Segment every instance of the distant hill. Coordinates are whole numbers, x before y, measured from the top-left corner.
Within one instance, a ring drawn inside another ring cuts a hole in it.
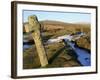
[[[78,22],[74,24],[81,24],[90,25],[90,23],[88,22]]]
[[[88,23],[69,23],[58,21],[49,20],[45,20],[43,21],[39,21],[41,25],[41,28],[44,30],[58,30],[62,29],[71,30],[72,29],[73,31],[73,27],[77,27],[75,28],[82,27],[90,27],[90,24]],[[22,26],[24,26],[29,23],[27,22],[23,23],[25,25]],[[22,30],[25,32],[25,29]]]
[[[63,24],[67,25],[71,23],[68,23],[59,21],[47,20],[43,20],[45,21],[40,21],[40,23],[48,24],[52,24],[56,25],[54,24],[59,25],[57,24],[61,25],[65,25]]]

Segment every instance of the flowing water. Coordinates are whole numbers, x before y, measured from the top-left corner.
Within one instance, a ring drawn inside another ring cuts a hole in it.
[[[75,43],[71,42],[68,42],[68,43],[73,49],[76,53],[78,57],[78,61],[84,66],[90,66],[91,64],[91,54],[87,51],[84,49],[78,48],[80,47],[75,47]]]
[[[72,39],[72,36],[69,35],[66,35],[66,36],[62,36],[55,39],[50,39],[47,41],[47,43],[59,42],[60,39],[64,39],[65,41],[67,41],[68,44],[70,45],[76,53],[77,56],[78,56],[78,60],[83,66],[90,66],[91,65],[91,54],[84,49],[82,49],[78,47],[75,47],[75,43],[74,43],[70,41]],[[33,45],[25,44],[23,46],[24,49],[30,48]],[[79,36],[81,36],[79,35]],[[48,41],[49,41],[49,42]],[[51,42],[50,41],[51,41]]]

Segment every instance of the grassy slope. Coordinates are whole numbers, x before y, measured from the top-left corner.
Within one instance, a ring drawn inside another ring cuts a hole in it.
[[[44,68],[60,67],[69,67],[76,66],[80,66],[80,64],[77,60],[77,57],[73,56],[75,55],[70,55],[75,52],[72,52],[72,49],[71,51],[69,47],[69,49],[64,46],[66,45],[62,42],[58,43],[57,43],[45,45],[45,47],[47,54],[49,64]],[[24,51],[24,56],[23,60],[24,58],[23,62],[24,60],[24,66],[23,64],[24,69],[38,68],[42,68],[40,66],[40,62],[36,51],[35,49],[34,51],[35,47],[34,45],[33,47]]]
[[[59,36],[65,35],[68,34],[72,34],[76,32],[82,31],[86,33],[88,36],[90,40],[90,25],[88,24],[72,24],[66,23],[60,22],[62,23],[55,21],[56,22],[52,21],[44,21],[40,22],[41,24],[41,30],[42,34],[43,42],[47,41],[48,39],[55,38]],[[49,64],[45,67],[65,67],[80,66],[79,62],[77,60],[74,55],[69,55],[73,53],[74,53],[73,50],[72,51],[68,45],[66,49],[65,46],[66,45],[62,42],[59,43],[57,43],[45,45],[45,48],[47,53]],[[36,50],[34,44],[33,47],[28,49],[24,51],[23,58],[23,63],[24,61],[23,67],[24,69],[39,68],[40,68],[40,63]],[[79,42],[80,43],[84,42],[82,40],[79,40]],[[82,41],[82,42],[80,42],[81,41]]]

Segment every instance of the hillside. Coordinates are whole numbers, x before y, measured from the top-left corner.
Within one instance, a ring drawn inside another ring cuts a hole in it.
[[[90,42],[91,35],[90,37],[90,32],[91,28],[89,27],[92,26],[88,23],[75,23],[77,24],[73,23],[74,24],[70,23],[67,23],[58,21],[46,20],[44,21],[40,21],[41,26],[41,30],[43,41],[47,41],[47,40],[52,38],[56,38],[60,36],[71,34],[75,34],[77,32],[82,32],[86,33],[89,39]],[[29,23],[27,22],[25,23],[24,23],[23,27],[27,24]],[[24,34],[25,32],[25,28],[23,28]],[[29,40],[31,39],[33,38],[29,38]],[[80,41],[79,39],[78,43]]]
[[[91,28],[90,26],[92,25],[85,23],[67,23],[58,21],[46,20],[45,21],[41,21],[39,22],[41,25],[41,31],[43,43],[46,43],[49,39],[53,39],[56,38],[60,36],[67,35],[73,35],[78,32],[83,32],[87,35],[85,37],[83,36],[77,40],[75,41],[77,45],[77,46],[91,50],[89,49],[91,49],[90,45],[91,43],[90,36],[91,38],[90,33]],[[66,67],[81,66],[81,65],[77,60],[77,56],[74,54],[76,54],[66,43],[66,45],[62,42],[55,42],[57,43],[49,44],[44,44],[45,49],[47,53],[47,56],[49,60],[49,64],[45,67],[48,67],[46,68],[51,67],[49,68],[54,67]],[[37,51],[36,51],[34,43],[30,43],[32,44],[32,47],[24,50],[24,54],[23,61],[24,61],[23,68],[25,69],[38,68],[40,67],[40,63],[38,58]],[[27,40],[27,38],[29,42],[32,42],[33,40],[29,34],[24,34],[26,33],[24,28],[27,23],[28,25],[28,22],[26,22],[25,24],[24,22],[23,28],[24,36],[27,36],[23,39]],[[33,52],[34,50],[34,54]]]
[[[87,32],[85,33],[90,32],[90,26],[92,25],[85,23],[81,24],[83,23],[75,23],[71,24],[73,23],[68,23],[57,21],[50,20],[46,20],[44,21],[40,21],[41,27],[42,32],[46,32],[46,31],[50,32],[54,32],[52,33],[57,32],[63,35],[65,34],[69,34],[81,31],[82,32]],[[26,21],[26,23],[25,22],[23,26],[25,26],[25,24],[28,24]],[[63,34],[59,32],[61,32],[65,33]],[[25,29],[22,30],[25,32]]]

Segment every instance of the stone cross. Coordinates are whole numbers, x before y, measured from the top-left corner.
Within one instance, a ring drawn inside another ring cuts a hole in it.
[[[48,63],[48,61],[44,47],[42,43],[42,41],[40,31],[40,25],[38,21],[36,16],[34,14],[33,16],[29,16],[28,19],[28,23],[30,23],[26,26],[25,27],[26,32],[32,33],[32,37],[35,43],[38,54],[40,61],[42,67],[46,66]]]

